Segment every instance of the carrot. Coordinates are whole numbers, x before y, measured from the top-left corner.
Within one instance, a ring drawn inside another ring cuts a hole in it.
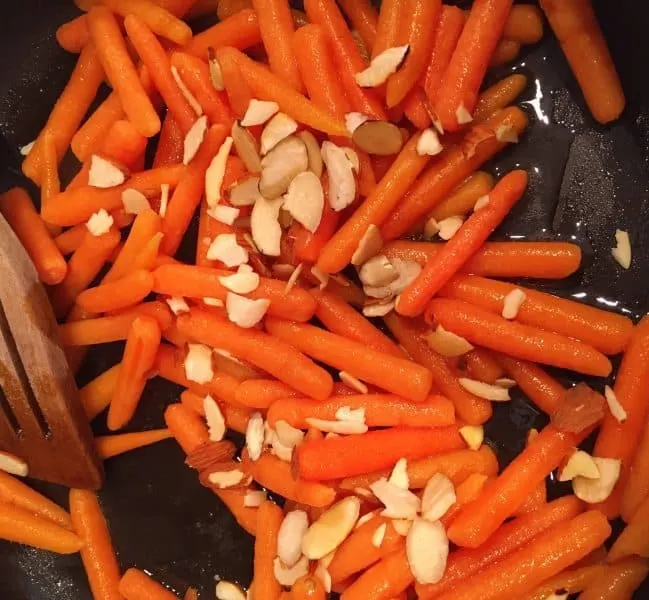
[[[165,423],[178,443],[186,454],[190,453],[199,446],[209,440],[209,434],[206,426],[201,418],[185,406],[181,404],[171,404],[166,409],[164,413]]]
[[[100,145],[101,141],[114,123],[124,117],[124,112],[122,108],[120,99],[116,92],[112,92],[97,108],[89,117],[86,121],[74,134],[71,140],[71,147],[74,154],[81,162],[87,161],[96,148]]]
[[[608,516],[615,517],[620,513],[623,494],[647,415],[647,404],[644,400],[645,392],[649,383],[649,318],[643,318],[636,327],[624,354],[617,376],[614,388],[615,395],[627,413],[627,419],[620,423],[608,410],[601,425],[594,450],[594,456],[620,459],[622,463],[622,473],[610,497],[598,508]]]
[[[171,113],[167,113],[163,122],[154,158],[153,164],[153,168],[173,165],[183,161],[184,143],[184,135],[179,125]]]
[[[230,489],[225,489],[221,490],[213,490],[214,492],[226,506],[241,527],[250,534],[255,536],[257,531],[257,523],[258,509],[244,506],[244,501],[246,490]]]
[[[216,51],[220,48],[231,46],[242,50],[253,46],[261,41],[258,17],[254,9],[244,9],[196,35],[188,45],[184,47],[184,51],[202,59],[207,56],[208,48],[213,47]]]
[[[188,315],[182,315],[176,320],[180,331],[192,339],[213,347],[220,347],[261,369],[266,371],[297,390],[311,397],[322,400],[330,396],[333,383],[330,375],[323,369],[316,365],[297,349],[280,340],[255,329],[243,329],[232,323],[204,312],[197,310]]]
[[[506,146],[506,142],[498,141],[495,131],[499,127],[511,128],[520,135],[527,125],[527,118],[521,110],[515,107],[511,107],[498,113],[486,122],[475,125],[465,136],[459,145],[448,148],[419,179],[381,227],[383,240],[391,240],[404,234],[422,217],[427,214],[459,184],[489,159]]]
[[[267,379],[252,379],[241,383],[236,392],[236,402],[247,407],[265,409],[277,400],[287,398],[300,397],[299,393],[279,381]]]
[[[48,229],[36,211],[26,191],[22,188],[15,187],[0,195],[0,213],[4,216],[30,257],[42,282],[49,285],[55,285],[62,282],[67,272],[67,265],[61,253],[51,238]]]
[[[397,427],[373,431],[360,435],[330,438],[301,444],[295,448],[294,463],[297,473],[306,480],[317,481],[336,479],[367,473],[392,466],[401,458],[415,460],[434,454],[460,449],[464,444],[455,426],[440,428]]]
[[[479,0],[473,3],[466,22],[440,85],[434,106],[435,111],[445,131],[457,131],[461,125],[458,121],[457,112],[462,109],[472,113],[476,104],[479,90],[486,72],[489,60],[500,39],[512,5],[512,0]]]
[[[456,188],[440,203],[435,207],[430,216],[438,221],[454,216],[464,216],[472,212],[475,205],[479,198],[489,194],[494,184],[494,179],[492,175],[482,171],[479,171],[471,175]]]
[[[360,88],[355,81],[355,75],[366,68],[366,64],[350,31],[339,8],[333,0],[306,0],[304,5],[309,21],[321,26],[325,31],[333,50],[334,60],[338,68],[341,80],[347,96],[354,110],[365,114],[373,118],[380,119],[386,118],[382,105],[374,91]]]
[[[159,92],[167,107],[186,135],[198,116],[183,94],[172,74],[170,61],[165,49],[154,33],[143,20],[134,14],[128,14],[123,22],[129,39],[143,63],[147,68],[155,87]],[[118,0],[116,1],[130,3],[131,0]],[[136,0],[141,3],[148,0]]]
[[[0,539],[25,545],[61,554],[72,554],[78,552],[83,544],[76,534],[44,517],[34,514],[27,509],[15,504],[3,503],[0,506]]]
[[[477,122],[489,119],[496,112],[505,108],[514,102],[527,85],[527,77],[522,74],[513,74],[501,80],[480,94],[474,113],[474,118]],[[524,5],[515,5],[515,7]]]
[[[439,22],[435,33],[433,46],[427,64],[423,81],[426,95],[431,106],[435,106],[439,88],[445,73],[465,24],[465,15],[460,9],[454,6],[443,5],[441,12]]]
[[[135,568],[129,568],[122,577],[119,583],[119,593],[123,596],[125,600],[177,600],[176,596],[156,582],[147,574]]]
[[[641,501],[627,525],[614,543],[610,550],[607,558],[607,562],[611,563],[630,556],[637,555],[645,558],[649,558],[649,539],[647,530],[649,529],[649,521],[647,517],[649,514],[649,499],[646,498]]]
[[[426,330],[409,320],[392,313],[385,318],[386,325],[413,360],[425,367],[432,373],[434,387],[453,402],[458,417],[469,424],[478,425],[484,423],[491,417],[492,409],[489,402],[466,391],[458,382],[457,375],[449,364],[427,344],[423,337]]]
[[[92,40],[96,46],[99,59],[108,79],[121,101],[123,110],[141,134],[147,137],[153,137],[160,129],[160,120],[150,99],[143,87],[134,65],[128,53],[125,42],[114,15],[107,7],[95,6],[88,12],[88,24]]]
[[[283,520],[283,511],[271,501],[267,500],[261,504],[258,510],[258,519],[264,526],[258,529],[254,549],[254,597],[266,600],[277,600],[281,592],[281,587],[274,575],[273,563],[277,553],[277,543],[279,530]]]
[[[246,433],[247,427],[250,417],[254,413],[251,409],[239,405],[229,404],[223,400],[219,405],[224,417],[227,428],[242,434]],[[181,395],[181,402],[196,413],[204,416],[204,395],[199,395],[189,390],[185,390]]]
[[[56,33],[56,39],[59,45],[66,51],[77,54],[81,52],[88,42],[90,38],[87,21],[87,15],[81,15],[57,27]]]
[[[571,0],[558,2],[554,0],[543,0],[540,4],[557,38],[584,95],[587,104],[595,119],[601,123],[607,123],[617,118],[623,110],[625,105],[624,93],[604,36],[600,28],[590,0]]]
[[[409,0],[407,11],[408,34],[409,51],[403,64],[399,70],[388,79],[387,85],[386,100],[388,108],[394,107],[403,101],[425,71],[429,57],[433,49],[434,36],[430,34],[438,28],[441,10],[441,0]]]
[[[542,584],[532,593],[525,597],[525,600],[545,600],[550,597],[558,591],[565,591],[566,593],[573,594],[581,592],[589,586],[600,574],[606,570],[606,566],[596,564],[567,570],[547,580]]]
[[[46,130],[43,135],[43,140],[41,150],[41,166],[40,177],[41,193],[40,198],[42,211],[53,197],[61,191],[60,181],[58,171],[58,160],[57,153],[53,136],[51,132]]]
[[[307,481],[294,477],[291,470],[291,465],[267,453],[262,454],[258,460],[253,462],[249,458],[245,450],[242,455],[242,467],[259,485],[280,495],[288,500],[292,500],[312,507],[327,507],[336,499],[336,493],[334,489],[321,483]]]
[[[101,436],[95,437],[95,445],[100,456],[104,460],[126,453],[139,448],[151,445],[174,436],[169,429],[158,429],[139,432],[114,435]]]
[[[463,356],[466,363],[466,367],[471,378],[491,384],[493,384],[499,379],[503,377],[505,373],[503,369],[490,352],[480,348],[477,348]]]
[[[377,21],[375,39],[371,47],[371,57],[374,58],[389,48],[408,42],[405,36],[404,18],[404,14],[407,10],[408,4],[399,0],[387,0],[381,3]]]
[[[431,159],[428,155],[420,156],[416,149],[419,136],[414,136],[404,147],[391,167],[372,192],[345,223],[338,230],[324,247],[318,259],[317,266],[326,273],[335,273],[340,271],[351,261],[361,239],[372,224],[380,228]]]
[[[89,421],[91,421],[108,406],[116,388],[119,370],[119,363],[105,371],[80,389],[79,394],[80,402]]]
[[[376,10],[370,0],[339,0],[339,4],[343,12],[366,45],[370,50],[373,46],[376,38],[378,17]]]
[[[489,479],[489,476],[479,473],[473,473],[467,477],[464,481],[457,486],[455,490],[456,496],[456,501],[443,516],[440,520],[446,529],[452,523],[463,507],[471,502],[475,501],[483,490]]]
[[[633,460],[630,466],[628,478],[624,490],[621,509],[621,515],[625,522],[629,523],[635,514],[641,504],[649,495],[649,422],[645,422],[644,428]]]
[[[606,357],[594,348],[584,343],[559,334],[538,329],[534,327],[507,320],[484,309],[459,300],[440,298],[431,301],[427,309],[426,316],[428,322],[442,325],[446,329],[469,340],[472,344],[499,351],[515,358],[568,369],[581,373],[599,376],[607,376],[611,371],[611,363]]]
[[[536,512],[547,503],[547,492],[545,482],[543,481],[530,493],[519,508],[515,513],[515,516],[520,516]]]
[[[474,253],[478,250],[521,197],[527,187],[528,177],[526,171],[518,170],[509,173],[500,180],[489,195],[488,204],[471,215],[460,228],[458,232],[447,242],[435,260],[427,263],[420,274],[400,295],[395,308],[400,315],[415,316],[421,314],[429,300],[437,294],[440,290]]]
[[[237,63],[237,57],[228,46],[216,50],[215,55],[222,74],[223,82],[227,96],[235,118],[240,119],[245,115],[251,99],[253,98],[253,94],[242,74]]]
[[[405,548],[403,548],[386,557],[369,568],[342,593],[341,600],[389,600],[403,591],[411,584],[414,578],[411,572],[406,556]]]
[[[107,523],[95,493],[89,491],[71,488],[69,497],[71,516],[75,530],[82,540],[81,557],[93,596],[96,600],[120,600],[122,597],[119,591],[120,571]]]
[[[114,282],[106,283],[94,288],[90,288],[80,293],[77,298],[78,306],[91,313],[109,312],[133,306],[144,299],[153,290],[153,277],[148,271],[138,270]]]
[[[489,61],[489,67],[497,67],[514,61],[519,55],[521,48],[520,43],[507,39],[501,39],[497,45]]]
[[[305,575],[297,580],[293,585],[289,597],[282,600],[326,600],[327,596],[327,593],[321,580],[314,575]]]
[[[294,234],[294,249],[296,260],[312,263],[316,262],[323,248],[335,233],[340,217],[340,213],[334,211],[326,201],[320,225],[313,234],[299,224],[297,228],[292,228],[291,233]]]
[[[344,370],[365,382],[370,383],[391,392],[417,402],[423,401],[428,395],[432,382],[432,375],[426,368],[403,359],[368,348],[364,344],[309,325],[279,320],[273,317],[266,317],[266,330],[272,335],[294,346],[313,358],[338,369]]]
[[[86,224],[81,224],[70,228],[57,235],[53,240],[54,244],[62,255],[65,256],[72,254],[80,245],[87,232]]]
[[[649,574],[649,561],[639,557],[629,557],[601,571],[580,596],[580,600],[624,600],[631,598]]]
[[[543,17],[541,11],[537,6],[530,4],[515,4],[512,8],[504,28],[503,35],[505,38],[516,41],[522,44],[534,44],[539,42],[543,36]]]

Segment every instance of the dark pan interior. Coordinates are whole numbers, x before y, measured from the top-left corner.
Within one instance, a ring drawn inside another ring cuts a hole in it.
[[[494,78],[518,69],[531,78],[522,103],[532,118],[532,126],[519,145],[490,166],[497,175],[520,165],[531,173],[530,189],[498,234],[516,239],[575,239],[586,253],[583,269],[568,281],[533,285],[637,317],[649,309],[646,275],[649,269],[649,170],[649,84],[645,75],[649,18],[649,4],[637,1],[623,4],[601,0],[595,2],[628,96],[628,107],[622,119],[609,127],[596,126],[584,108],[582,98],[554,39],[549,34],[541,44],[527,49],[514,64],[493,74]],[[189,584],[200,588],[206,598],[211,598],[216,576],[248,584],[251,573],[252,539],[239,528],[215,496],[199,485],[193,472],[184,466],[182,453],[171,440],[107,462],[107,484],[100,495],[123,568],[134,565],[146,570],[181,595]],[[0,130],[10,146],[0,173],[2,190],[21,181],[17,173],[18,147],[34,140],[74,64],[74,58],[58,48],[53,37],[57,25],[77,14],[71,0],[23,0],[3,3],[0,27]],[[91,598],[79,557],[58,557],[0,541],[0,600],[87,600]],[[487,433],[504,463],[521,450],[527,429],[544,424],[541,416],[520,396],[507,407],[499,407]],[[148,384],[145,398],[129,431],[162,426],[162,407],[179,396],[179,388],[155,379]],[[119,360],[120,345],[91,352],[80,375],[80,385]],[[610,257],[616,227],[630,231],[634,255],[631,270],[623,271]],[[65,505],[66,491],[55,486],[34,485]],[[553,495],[561,493],[555,482],[547,482]],[[649,598],[648,584],[635,597]],[[601,390],[605,381],[589,382]],[[95,430],[104,432],[101,417]]]

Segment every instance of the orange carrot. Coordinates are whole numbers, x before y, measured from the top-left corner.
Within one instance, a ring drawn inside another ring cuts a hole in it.
[[[489,67],[497,67],[514,61],[518,56],[522,47],[517,41],[506,39],[501,39],[497,45],[489,61]]]
[[[585,97],[586,102],[595,119],[601,123],[607,123],[617,118],[623,110],[625,105],[624,93],[604,36],[600,28],[590,0],[569,0],[560,2],[553,0],[542,0],[541,6],[556,36]]]
[[[241,383],[236,392],[236,399],[237,403],[253,408],[267,409],[275,400],[290,398],[296,398],[301,396],[298,392],[287,386],[279,381],[266,379],[252,379]]]
[[[106,408],[107,408],[113,396],[117,383],[119,368],[119,363],[98,376],[80,389],[79,394],[80,402],[89,421],[92,420]]]
[[[560,574],[548,579],[536,589],[533,593],[526,596],[524,600],[545,600],[550,597],[558,591],[564,591],[570,594],[579,593],[586,589],[602,572],[606,571],[606,566],[599,564],[565,570]]]
[[[75,530],[82,540],[81,557],[93,597],[98,600],[120,600],[122,597],[119,591],[120,571],[107,523],[95,493],[89,491],[71,488],[69,497],[71,516]]]
[[[404,548],[386,557],[368,569],[343,592],[340,600],[388,600],[398,595],[408,587],[414,579],[407,560]]]
[[[100,145],[101,141],[115,122],[124,117],[124,112],[122,108],[120,99],[116,92],[112,92],[97,108],[92,114],[73,136],[71,142],[71,147],[74,154],[81,162],[87,161],[96,148]]]
[[[99,436],[95,438],[95,445],[100,457],[104,460],[126,453],[139,448],[151,445],[174,436],[169,429],[158,429],[132,433],[128,433],[115,435]]]
[[[296,581],[291,588],[291,593],[285,600],[326,600],[327,597],[327,593],[323,584],[320,578],[314,575],[305,575]]]
[[[221,402],[219,405],[224,417],[227,428],[242,434],[246,433],[248,422],[253,411],[245,407]],[[181,395],[181,402],[197,414],[204,415],[204,395],[199,395],[189,390],[185,390]]]
[[[171,113],[167,113],[163,122],[153,163],[153,168],[172,165],[182,162],[183,158],[184,142],[184,135],[179,125]]]
[[[492,175],[482,171],[479,171],[471,175],[456,188],[439,204],[435,207],[430,216],[438,221],[453,216],[464,216],[472,212],[475,205],[479,198],[489,194],[494,184],[494,179]]]
[[[56,39],[59,45],[64,49],[69,52],[77,54],[81,52],[88,42],[90,38],[87,21],[87,15],[81,15],[57,27],[59,28],[56,31]]]
[[[491,118],[495,112],[503,109],[512,104],[525,88],[527,84],[527,77],[522,74],[514,74],[501,80],[480,94],[474,113],[474,119],[479,122]],[[516,5],[515,7],[524,5]]]
[[[215,56],[222,73],[223,82],[227,96],[235,118],[240,119],[245,115],[251,99],[253,98],[253,94],[242,74],[237,63],[237,57],[228,46],[215,50]]]
[[[521,110],[515,107],[511,107],[498,113],[484,123],[475,125],[466,135],[459,145],[448,148],[419,179],[382,226],[382,235],[385,240],[396,239],[411,229],[420,218],[429,213],[459,184],[489,159],[506,146],[506,142],[498,141],[495,131],[499,127],[511,128],[520,135],[527,125],[527,118]]]
[[[446,243],[436,259],[428,262],[420,274],[399,297],[396,307],[397,312],[406,316],[415,316],[422,313],[426,305],[464,264],[483,244],[523,194],[527,186],[528,178],[526,171],[519,170],[511,172],[500,180],[489,195],[488,204],[471,215],[460,228],[458,232]]]
[[[644,426],[647,414],[647,404],[644,400],[646,390],[649,383],[649,318],[644,317],[636,327],[626,350],[616,378],[614,392],[627,414],[627,419],[621,423],[608,411],[600,428],[594,451],[595,456],[620,459],[622,463],[622,473],[610,497],[598,508],[612,519],[620,514],[623,491],[626,485],[633,460]]]
[[[504,28],[503,34],[505,38],[516,41],[522,44],[534,44],[539,42],[543,36],[543,16],[540,10],[537,6],[530,4],[515,4],[512,8]]]
[[[599,376],[607,376],[612,370],[610,361],[593,347],[562,335],[507,320],[484,309],[462,301],[439,298],[431,301],[427,309],[426,316],[428,322],[442,325],[446,329],[469,340],[472,344],[499,351],[516,358],[572,370],[581,373]]]
[[[475,501],[483,490],[489,479],[489,476],[479,473],[471,473],[463,482],[456,486],[455,492],[456,494],[456,501],[443,516],[440,520],[443,525],[447,529],[457,516],[463,507],[471,502]]]
[[[376,33],[374,42],[371,48],[371,57],[374,58],[386,50],[397,45],[406,43],[404,21],[405,23],[404,15],[408,7],[408,3],[400,0],[387,0],[381,3],[377,20]]]
[[[494,384],[498,379],[503,377],[505,373],[503,369],[490,352],[480,348],[475,348],[474,350],[464,355],[467,370],[471,378],[491,384]]]
[[[231,46],[242,50],[259,43],[261,39],[258,18],[255,10],[250,8],[242,10],[200,33],[194,37],[190,43],[185,46],[184,51],[200,58],[206,57],[210,47],[216,49]]]
[[[55,142],[53,135],[49,130],[45,130],[43,134],[41,150],[41,169],[40,174],[41,196],[41,211],[44,209],[52,198],[61,191],[60,181],[58,171],[58,160]]]
[[[54,243],[61,254],[65,256],[72,254],[80,245],[87,232],[86,224],[81,224],[65,230],[53,239]]]
[[[277,552],[277,543],[279,531],[284,516],[282,509],[272,502],[267,500],[261,504],[258,510],[258,521],[264,525],[258,529],[254,549],[254,597],[266,600],[277,600],[281,592],[281,586],[275,577],[273,565]]]
[[[371,49],[374,44],[377,32],[378,15],[370,0],[338,0],[342,10],[367,47]]]
[[[335,232],[340,218],[340,213],[335,212],[326,201],[321,221],[319,226],[313,234],[300,225],[297,229],[292,229],[291,233],[295,232],[294,249],[296,260],[312,263],[316,262],[322,250],[326,244],[331,238]]]
[[[547,491],[545,482],[543,481],[530,493],[519,508],[515,513],[515,516],[521,516],[536,512],[546,504],[547,504]]]
[[[232,514],[240,526],[251,535],[255,536],[257,529],[257,517],[258,509],[244,506],[244,499],[246,494],[246,490],[232,489],[224,489],[222,490],[212,490],[221,500]]]
[[[148,271],[138,270],[114,282],[103,284],[97,287],[88,289],[80,293],[77,298],[77,303],[82,309],[92,313],[108,312],[132,306],[144,299],[153,290],[153,276]]]
[[[641,504],[649,495],[649,422],[645,422],[644,428],[642,434],[634,459],[630,466],[629,473],[623,495],[621,510],[621,515],[625,522],[629,523],[635,514]]]
[[[201,418],[188,408],[182,404],[171,404],[166,409],[164,413],[165,423],[178,443],[186,454],[190,453],[203,443],[209,441],[209,434],[206,426]]]
[[[649,558],[649,518],[649,499],[645,498],[639,505],[633,515],[628,524],[614,543],[610,550],[607,558],[607,562],[611,563],[630,556],[637,555],[645,558]]]
[[[386,324],[399,343],[403,346],[411,358],[428,369],[432,374],[434,387],[440,390],[442,394],[451,400],[459,418],[470,424],[477,425],[484,423],[491,417],[492,409],[489,402],[466,391],[458,382],[457,375],[449,364],[427,344],[423,337],[426,330],[410,320],[391,313],[385,319]]]
[[[150,137],[156,134],[160,129],[160,120],[151,101],[145,91],[127,50],[125,42],[115,17],[107,7],[95,6],[88,12],[88,23],[91,37],[97,49],[98,56],[108,79],[121,100],[123,110],[142,135]]]
[[[649,561],[639,557],[629,557],[609,567],[601,572],[579,597],[582,600],[625,600],[634,596],[634,592],[642,585],[649,573]]]
[[[26,191],[22,188],[14,187],[0,196],[0,213],[4,216],[30,257],[42,282],[49,285],[55,285],[62,282],[67,272],[67,265],[61,253],[51,238],[48,229],[36,211]]]
[[[119,593],[123,596],[125,600],[177,600],[176,595],[172,593],[153,580],[150,576],[135,568],[129,568],[122,577],[119,583]]]

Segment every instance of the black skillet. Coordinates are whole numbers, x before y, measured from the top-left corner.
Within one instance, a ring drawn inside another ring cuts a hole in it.
[[[629,104],[621,120],[606,128],[595,124],[586,110],[580,93],[553,36],[549,35],[539,44],[524,51],[514,64],[493,74],[493,79],[516,69],[528,75],[531,82],[523,97],[523,106],[531,116],[531,127],[518,146],[501,156],[491,167],[497,175],[518,166],[528,169],[532,182],[526,196],[500,230],[501,236],[519,239],[573,239],[583,247],[586,256],[582,270],[568,281],[533,285],[636,317],[649,311],[649,291],[645,275],[649,269],[649,169],[649,84],[646,77],[649,19],[649,4],[641,1],[623,3],[601,0],[594,2],[625,88]],[[100,496],[123,568],[134,565],[146,570],[181,596],[189,584],[200,588],[203,598],[213,598],[214,578],[221,577],[248,585],[251,573],[252,539],[239,528],[213,494],[199,485],[193,472],[184,466],[182,453],[171,440],[107,462],[107,483]],[[74,58],[58,48],[53,35],[57,26],[77,14],[71,0],[3,0],[0,4],[0,131],[9,143],[7,156],[0,155],[3,189],[22,181],[15,170],[19,160],[17,148],[35,138],[72,69]],[[0,542],[0,600],[91,600],[79,557],[60,557]],[[543,418],[520,396],[507,407],[500,407],[488,428],[489,438],[504,464],[522,449],[526,430],[543,424]],[[163,406],[179,397],[179,388],[155,379],[148,384],[145,397],[130,430],[161,427]],[[90,353],[79,377],[81,385],[117,361],[122,348],[118,345]],[[630,231],[634,255],[631,269],[625,273],[610,256],[616,227]],[[34,484],[60,503],[68,502],[63,488]],[[649,599],[649,582],[635,596]],[[552,481],[548,482],[552,496],[563,491]],[[590,383],[601,389],[605,382],[598,380]],[[103,432],[102,418],[95,430]]]

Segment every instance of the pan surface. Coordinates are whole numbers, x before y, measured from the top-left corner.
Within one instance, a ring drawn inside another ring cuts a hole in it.
[[[515,70],[527,74],[531,83],[521,99],[533,123],[520,143],[489,166],[497,175],[516,167],[527,168],[532,180],[527,194],[500,230],[499,236],[520,239],[574,239],[585,251],[584,268],[568,281],[532,285],[637,317],[649,309],[649,287],[646,281],[649,264],[649,86],[644,71],[649,54],[646,35],[649,24],[649,4],[635,1],[626,9],[609,0],[594,2],[627,94],[628,106],[621,120],[606,128],[595,124],[585,109],[581,95],[554,38],[549,34],[540,44],[525,49],[517,61],[493,74],[494,79]],[[184,465],[184,456],[172,440],[106,462],[107,484],[100,495],[122,567],[138,566],[181,595],[190,584],[200,589],[204,598],[212,598],[216,576],[248,585],[251,573],[252,539],[240,529],[214,494],[200,486],[194,473]],[[57,26],[77,14],[71,0],[24,0],[2,2],[0,32],[0,131],[9,143],[11,156],[3,157],[1,189],[23,182],[17,174],[18,148],[35,138],[74,65],[74,58],[58,48],[53,36]],[[0,541],[0,600],[91,600],[79,556],[60,557]],[[519,395],[508,407],[499,407],[488,428],[489,438],[504,463],[521,450],[528,428],[543,425],[543,418]],[[134,431],[163,426],[163,406],[178,398],[180,388],[154,379],[148,384],[142,406],[129,429]],[[117,345],[90,352],[79,378],[81,385],[119,360],[121,347]],[[634,255],[631,269],[624,272],[610,256],[616,228],[629,231]],[[36,487],[65,505],[66,490],[37,483]],[[554,481],[547,482],[553,496],[563,492]],[[649,598],[647,582],[635,597]],[[606,382],[600,379],[588,382],[601,390]],[[95,431],[105,432],[101,416]],[[554,373],[568,383],[564,373]]]

